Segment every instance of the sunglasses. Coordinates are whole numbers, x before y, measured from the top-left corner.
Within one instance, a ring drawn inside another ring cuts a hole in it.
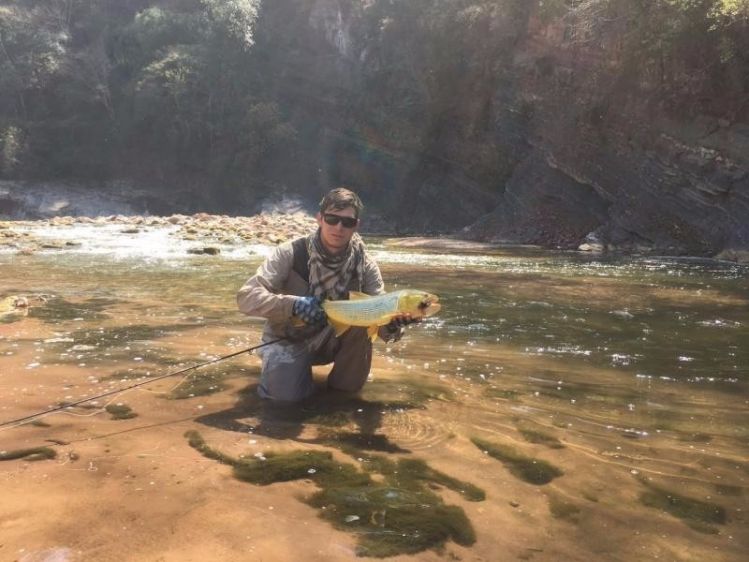
[[[323,214],[323,219],[327,225],[335,226],[342,222],[343,227],[350,229],[355,227],[358,222],[358,218],[349,217],[345,217],[333,214],[329,214],[325,213],[327,214]]]

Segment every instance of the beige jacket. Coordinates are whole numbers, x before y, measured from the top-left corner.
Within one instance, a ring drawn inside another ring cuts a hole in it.
[[[310,285],[293,270],[293,253],[292,242],[286,242],[277,247],[239,291],[237,295],[238,309],[245,314],[266,318],[266,336],[275,338],[286,336],[291,327],[293,304],[296,296],[306,296]],[[372,295],[385,293],[384,285],[379,268],[375,262],[365,254],[364,279],[360,286],[359,279],[352,279],[348,289]]]

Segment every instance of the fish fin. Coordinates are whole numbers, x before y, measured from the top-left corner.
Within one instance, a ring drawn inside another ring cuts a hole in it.
[[[349,291],[349,300],[357,300],[365,298],[368,298],[372,295],[368,295],[364,293],[356,291]]]
[[[378,334],[379,326],[375,324],[370,326],[367,329],[367,333],[372,342],[374,342]]]
[[[334,329],[336,337],[340,336],[346,332],[350,327],[350,325],[340,322],[328,317],[328,322]]]

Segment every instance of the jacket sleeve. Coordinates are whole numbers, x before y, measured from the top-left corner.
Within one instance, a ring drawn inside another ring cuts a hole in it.
[[[376,262],[367,255],[365,256],[364,273],[364,279],[362,283],[362,292],[369,295],[378,295],[385,292],[384,284],[380,270]]]
[[[238,292],[237,297],[238,308],[242,313],[252,316],[264,317],[274,324],[279,324],[289,321],[292,316],[292,309],[296,296],[283,294],[283,291],[293,266],[293,250],[290,243],[286,243],[277,247]]]

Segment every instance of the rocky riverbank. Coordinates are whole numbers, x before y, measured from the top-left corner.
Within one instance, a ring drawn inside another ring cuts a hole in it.
[[[175,240],[174,247],[179,248],[178,241],[191,243],[181,251],[192,254],[219,255],[228,248],[246,245],[259,245],[272,246],[307,234],[316,228],[314,217],[305,211],[285,212],[272,211],[244,217],[198,213],[191,215],[176,214],[168,216],[118,215],[93,217],[81,216],[65,216],[34,220],[0,220],[0,251],[9,251],[24,255],[29,255],[39,251],[63,251],[78,248],[85,242],[69,235],[62,236],[63,229],[81,226],[106,228],[109,236],[113,231],[124,237],[140,235],[160,229],[169,229],[169,237]],[[439,237],[421,237],[389,238],[387,246],[395,247],[472,252],[507,246],[518,246],[518,244],[477,242],[454,236]],[[715,259],[744,263],[749,263],[749,252],[737,251],[723,251]],[[604,245],[586,242],[579,247],[579,251],[592,254],[604,254],[613,252]],[[634,253],[646,255],[653,252],[643,250]],[[540,248],[540,246],[523,245],[528,248]],[[55,237],[58,228],[60,235]]]
[[[189,253],[220,254],[219,245],[256,244],[273,245],[307,234],[317,226],[313,216],[303,212],[290,213],[263,213],[249,217],[236,217],[198,213],[193,215],[149,216],[134,216],[114,215],[103,217],[73,217],[67,216],[31,221],[0,221],[0,248],[15,250],[22,254],[30,254],[40,250],[62,250],[77,247],[81,243],[74,240],[53,240],[36,236],[29,231],[30,227],[66,228],[81,225],[107,226],[118,225],[123,236],[138,234],[144,231],[162,228],[173,228],[172,236],[185,241],[200,242],[197,246],[190,248]]]

